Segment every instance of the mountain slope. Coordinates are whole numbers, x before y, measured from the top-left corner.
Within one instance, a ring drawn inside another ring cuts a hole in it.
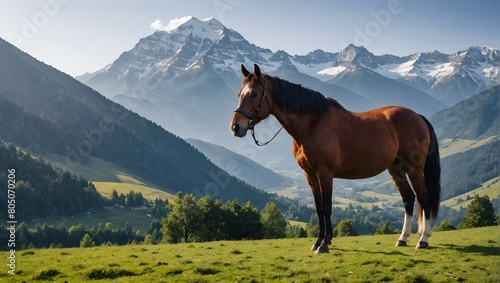
[[[449,108],[435,114],[430,120],[435,127],[438,138],[443,139],[449,138],[454,139],[479,139],[494,135],[500,135],[500,119],[498,114],[500,111],[499,97],[500,99],[500,85],[482,92]]]
[[[12,143],[29,150],[36,154],[44,154],[48,152],[57,153],[64,156],[64,148],[71,146],[71,140],[75,140],[73,133],[65,130],[64,128],[58,127],[55,123],[34,114],[26,112],[25,109],[8,100],[0,93],[0,140]]]
[[[182,191],[186,193],[192,192],[200,196],[207,194],[224,200],[237,199],[243,202],[251,200],[254,205],[262,207],[274,197],[249,186],[230,176],[226,172],[215,166],[204,156],[183,140],[167,132],[162,128],[115,103],[110,101],[93,90],[61,72],[36,60],[3,40],[0,41],[0,92],[5,97],[34,115],[41,117],[56,129],[63,129],[70,133],[62,145],[54,149],[44,141],[51,139],[46,136],[40,144],[45,144],[44,150],[65,156],[67,166],[72,167],[78,166],[82,162],[88,162],[89,157],[96,157],[117,164],[133,174],[170,192]],[[18,124],[20,130],[30,130],[27,123],[22,123],[21,119]]]
[[[500,175],[500,167],[498,161],[500,158],[500,140],[498,139],[480,147],[472,149],[443,158],[441,163],[442,169],[442,201],[475,189],[482,186],[481,184]]]
[[[446,155],[442,155],[442,199],[448,199],[479,187],[481,183],[500,175],[500,167],[498,163],[500,156],[500,129],[499,108],[500,86],[496,86],[473,96],[449,108],[435,114],[430,120],[434,127],[441,145],[445,144]]]
[[[94,209],[102,208],[107,202],[96,190],[93,184],[86,180],[54,167],[42,160],[37,159],[30,155],[17,149],[12,145],[7,145],[0,141],[0,181],[2,184],[11,184],[8,180],[15,182],[14,198],[9,197],[10,200],[14,199],[16,209],[14,214],[15,218],[10,220],[25,221],[31,219],[52,216],[68,216]],[[7,204],[8,196],[13,194],[7,191],[7,185],[4,190],[0,190],[0,200],[3,209],[0,215],[7,213]]]
[[[187,139],[187,141],[207,156],[210,160],[230,174],[260,189],[271,191],[277,189],[281,189],[291,184],[291,181],[267,168],[264,167],[244,156],[240,155],[228,150],[223,147],[213,144],[194,139]]]
[[[367,97],[376,102],[378,107],[389,105],[399,105],[408,107],[421,114],[429,116],[445,107],[443,104],[424,93],[397,81],[382,76],[377,73],[367,69],[361,68],[354,68],[348,71],[344,71],[329,82],[348,88]]]

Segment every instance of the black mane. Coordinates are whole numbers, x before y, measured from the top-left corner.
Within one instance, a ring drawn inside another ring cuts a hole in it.
[[[328,111],[329,106],[333,106],[338,108],[345,109],[342,105],[332,98],[328,98],[318,92],[313,90],[277,77],[266,75],[266,79],[272,83],[274,91],[274,98],[276,102],[281,108],[286,108],[287,111],[299,114],[321,114]]]

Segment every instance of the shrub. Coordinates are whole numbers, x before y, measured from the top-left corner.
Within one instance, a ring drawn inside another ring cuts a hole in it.
[[[194,273],[204,275],[214,275],[222,271],[216,269],[210,268],[201,268],[197,267],[194,269]]]
[[[448,221],[443,219],[439,226],[434,230],[439,231],[443,231],[456,230],[456,227]]]
[[[34,277],[33,276],[33,280],[39,280],[50,281],[54,281],[54,277],[55,277],[62,273],[61,272],[55,269],[48,269],[50,270],[46,270],[39,272],[41,273]]]
[[[134,276],[138,275],[134,272],[128,270],[122,269],[111,269],[105,270],[107,269],[94,269],[85,276],[89,279],[93,280],[110,279],[115,279],[121,277],[130,276]]]

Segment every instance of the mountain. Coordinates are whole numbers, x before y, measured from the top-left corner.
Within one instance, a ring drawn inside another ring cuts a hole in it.
[[[492,48],[474,46],[450,55],[444,54],[437,51],[424,53],[418,53],[402,57],[390,55],[375,56],[364,48],[350,45],[336,56],[332,66],[321,71],[318,73],[324,76],[324,80],[330,80],[335,83],[340,83],[338,77],[343,77],[350,72],[371,71],[384,77],[398,81],[419,91],[427,93],[446,105],[450,106],[475,94],[496,85],[500,84],[500,51]],[[352,81],[350,85],[356,85]],[[382,86],[387,84],[383,82]]]
[[[436,128],[436,133],[439,139],[463,139],[472,140],[485,138],[491,136],[500,134],[500,118],[498,114],[500,111],[500,105],[499,101],[500,95],[500,85],[491,88],[469,98],[449,108],[435,114],[430,120]]]
[[[221,146],[194,139],[187,139],[187,141],[199,150],[215,164],[223,169],[230,174],[248,183],[257,188],[268,191],[272,191],[278,189],[280,190],[287,186],[291,185],[292,181],[253,161],[253,160],[231,151]]]
[[[449,108],[435,114],[430,120],[434,127],[441,145],[442,155],[442,200],[447,199],[477,188],[483,183],[500,175],[500,167],[498,161],[500,157],[500,125],[499,110],[500,86],[496,86],[475,95]]]
[[[424,92],[417,90],[401,82],[384,76],[372,70],[378,67],[377,58],[371,53],[363,47],[357,47],[353,45],[349,45],[348,47],[336,55],[333,62],[333,66],[329,70],[337,68],[338,73],[326,72],[321,73],[333,77],[328,82],[342,86],[362,95],[374,101],[378,106],[391,105],[402,105],[413,109],[419,113],[426,115],[430,115],[446,107],[444,105]]]
[[[206,157],[186,142],[155,124],[111,101],[68,75],[40,62],[1,39],[0,42],[0,93],[3,97],[0,101],[5,111],[2,111],[2,123],[11,123],[0,129],[1,140],[18,144],[27,150],[35,152],[45,157],[52,155],[61,156],[67,168],[77,168],[83,164],[88,165],[94,157],[117,165],[133,175],[171,193],[181,191],[199,196],[209,194],[214,198],[226,200],[233,199],[243,202],[251,200],[253,205],[262,208],[268,202],[277,197],[256,189],[229,175],[209,161]],[[287,205],[280,199],[276,201],[282,206]]]

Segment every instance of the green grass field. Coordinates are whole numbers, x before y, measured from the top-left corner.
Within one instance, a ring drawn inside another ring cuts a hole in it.
[[[80,164],[77,166],[69,167],[64,157],[52,154],[49,154],[44,157],[56,166],[75,173],[91,181],[102,195],[110,198],[113,190],[115,190],[119,193],[127,194],[132,190],[138,193],[142,193],[145,199],[154,200],[159,197],[164,200],[167,199],[173,199],[176,192],[168,193],[164,190],[130,175],[122,168],[112,163],[94,157],[90,158],[89,164]]]
[[[412,234],[409,247],[393,247],[398,235],[366,236],[334,238],[331,253],[316,255],[309,249],[314,239],[288,239],[249,241],[226,241],[202,243],[147,245],[134,245],[119,247],[103,247],[60,249],[24,250],[16,252],[16,275],[8,275],[8,253],[2,252],[0,256],[3,260],[0,281],[11,282],[29,282],[38,280],[60,282],[157,282],[498,282],[500,261],[499,234],[499,227],[482,228],[441,232],[435,232],[431,239],[431,249],[415,250],[413,246],[419,238]]]
[[[498,135],[494,135],[481,140],[474,140],[452,139],[445,139],[440,142],[440,158],[444,158],[453,154],[466,152],[467,151],[481,146],[496,140],[500,137],[496,136]]]

